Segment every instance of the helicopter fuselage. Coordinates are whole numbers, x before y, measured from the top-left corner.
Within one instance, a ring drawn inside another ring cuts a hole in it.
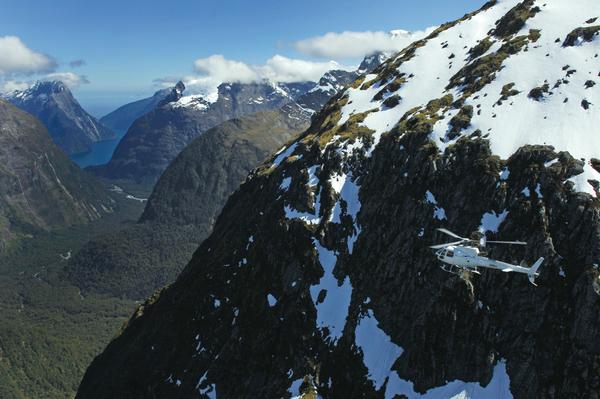
[[[518,272],[528,274],[532,273],[531,272],[530,268],[514,265],[500,261],[491,259],[480,255],[480,250],[476,247],[456,245],[458,246],[448,246],[437,251],[436,254],[439,260],[450,265],[456,266],[460,268],[471,269],[475,269],[479,267],[495,269],[507,272]]]
[[[492,259],[483,256],[478,247],[466,244],[474,241],[468,238],[463,237],[445,228],[437,228],[438,231],[458,239],[459,241],[442,244],[437,244],[429,247],[436,250],[436,256],[442,263],[442,268],[444,271],[464,276],[464,272],[467,271],[480,274],[478,270],[479,267],[499,270],[506,273],[511,272],[526,274],[530,282],[535,285],[535,278],[540,275],[537,271],[545,259],[541,257],[530,267],[526,267],[515,265]],[[526,245],[526,243],[521,241],[492,241],[486,240],[484,236],[480,242],[483,247],[487,243],[514,245]]]

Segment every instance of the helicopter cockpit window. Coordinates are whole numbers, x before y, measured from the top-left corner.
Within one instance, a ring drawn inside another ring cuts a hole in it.
[[[454,256],[454,252],[449,250],[447,251],[446,252],[446,256],[448,257],[452,257]]]

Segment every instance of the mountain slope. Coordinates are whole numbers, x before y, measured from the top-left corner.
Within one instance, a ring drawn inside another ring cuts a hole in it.
[[[150,112],[160,104],[170,93],[172,89],[166,88],[155,92],[153,96],[136,101],[122,106],[99,119],[101,123],[119,134],[125,134],[134,121],[140,117]]]
[[[74,256],[69,266],[69,279],[86,292],[91,291],[138,299],[147,297],[158,288],[174,280],[201,241],[209,235],[215,220],[230,194],[236,190],[251,170],[284,144],[297,136],[308,127],[309,116],[296,106],[288,105],[278,110],[261,112],[228,121],[209,130],[186,147],[169,166],[157,183],[138,224],[119,233],[95,238]]]
[[[207,232],[229,195],[238,187],[252,169],[261,163],[265,158],[291,139],[296,137],[308,127],[308,118],[296,107],[289,105],[277,110],[260,112],[225,122],[192,142],[169,166],[157,183],[140,220],[166,223],[189,224],[206,227]],[[291,112],[289,108],[296,108],[296,112]]]
[[[114,133],[95,119],[82,108],[66,85],[60,81],[44,82],[39,81],[27,90],[11,92],[3,97],[21,109],[37,117],[46,127],[55,143],[69,154],[87,152],[93,142],[115,138]]]
[[[474,398],[595,397],[600,354],[600,205],[595,195],[597,161],[591,161],[598,138],[592,122],[598,119],[597,86],[583,83],[597,75],[596,55],[600,49],[599,27],[592,25],[600,7],[592,0],[503,1],[488,1],[480,11],[440,27],[425,39],[413,44],[371,74],[361,79],[318,115],[305,135],[258,169],[229,200],[208,239],[204,241],[178,280],[141,306],[123,331],[90,366],[78,391],[78,398],[113,397],[301,397],[429,398],[466,397]],[[528,241],[527,248],[490,247],[490,257],[516,262],[546,257],[536,288],[522,276],[491,271],[459,277],[441,271],[429,245],[444,238],[435,235],[435,228],[444,226],[464,235],[487,233],[492,237]]]
[[[44,229],[81,223],[97,219],[103,215],[112,212],[113,202],[99,182],[84,173],[52,142],[46,130],[36,118],[18,109],[4,100],[0,100],[0,179],[0,240],[3,246],[17,234],[31,233],[37,229]]]

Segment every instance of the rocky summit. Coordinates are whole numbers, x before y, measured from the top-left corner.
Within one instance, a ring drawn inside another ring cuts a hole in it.
[[[177,281],[154,295],[138,308],[123,330],[89,367],[78,391],[77,398],[398,398],[598,398],[600,367],[600,185],[598,68],[600,8],[596,0],[500,0],[487,2],[481,9],[440,27],[392,57],[372,73],[360,77],[315,116],[309,129],[251,173],[246,182],[229,198],[209,238],[202,243]],[[462,235],[525,241],[528,246],[488,246],[489,257],[528,265],[542,255],[545,259],[535,288],[525,276],[491,270],[459,276],[441,270],[430,245],[443,242],[438,227],[446,227]]]
[[[55,143],[68,154],[81,153],[90,151],[92,143],[115,138],[115,133],[86,112],[77,101],[67,86],[62,81],[38,81],[26,90],[17,90],[4,95],[4,98],[18,107],[40,119],[47,129]]]

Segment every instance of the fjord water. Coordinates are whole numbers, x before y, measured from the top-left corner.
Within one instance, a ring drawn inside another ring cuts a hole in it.
[[[119,139],[100,141],[92,144],[91,151],[84,153],[72,154],[70,157],[79,167],[84,168],[88,166],[100,165],[108,163],[120,140],[120,137]]]

